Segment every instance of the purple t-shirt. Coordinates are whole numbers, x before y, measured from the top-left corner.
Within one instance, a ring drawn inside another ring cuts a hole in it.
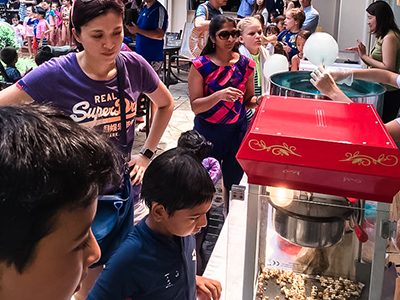
[[[39,103],[49,103],[65,112],[73,121],[95,128],[111,137],[115,144],[121,146],[118,140],[120,133],[120,118],[117,77],[107,81],[98,81],[90,79],[82,70],[77,62],[76,53],[72,53],[58,58],[52,59],[29,73],[17,82],[17,86],[31,96],[33,100]],[[151,66],[140,56],[133,52],[121,52],[125,67],[125,92],[128,148],[126,150],[130,152],[134,138],[134,123],[136,112],[136,100],[141,93],[150,93],[155,91],[159,83],[159,78]]]

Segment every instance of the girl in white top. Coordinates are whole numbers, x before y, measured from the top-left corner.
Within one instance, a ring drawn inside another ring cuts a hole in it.
[[[256,65],[254,75],[254,95],[257,96],[267,93],[269,84],[268,80],[263,75],[264,66],[269,56],[269,52],[263,45],[263,38],[264,38],[262,25],[258,19],[254,17],[247,17],[240,20],[237,26],[240,32],[239,43],[240,41],[239,53],[255,61]],[[254,114],[254,109],[248,109],[246,112],[246,117],[249,122]]]
[[[254,76],[255,86],[255,95],[258,96],[264,94],[268,91],[268,81],[264,79],[263,72],[264,66],[269,56],[269,54],[266,48],[262,46],[264,37],[263,32],[262,25],[258,19],[254,17],[246,17],[239,21],[237,26],[240,32],[239,42],[240,42],[239,50],[240,54],[252,59],[256,62],[256,68]]]

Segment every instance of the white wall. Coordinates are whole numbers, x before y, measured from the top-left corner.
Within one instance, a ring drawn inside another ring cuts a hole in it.
[[[397,25],[400,26],[400,5],[399,7],[400,2],[399,0],[387,0],[387,1],[391,6],[395,16]],[[397,4],[398,2],[399,4]]]
[[[338,31],[337,28],[338,23],[339,3],[340,0],[312,0],[312,4],[316,10],[317,9],[320,15],[319,25],[322,32],[326,32],[332,35],[336,40]]]
[[[367,46],[369,44],[369,40],[370,36],[368,31],[367,22],[367,16],[366,9],[368,5],[373,1],[370,0],[340,0],[340,11],[338,29],[338,40],[339,48],[343,49],[347,47],[351,47],[356,45],[356,41],[357,39],[364,42]]]
[[[169,17],[170,27],[169,31],[176,32],[180,32],[178,31],[183,30],[186,20],[188,11],[186,5],[187,7],[187,1],[185,0],[168,0],[169,2]]]

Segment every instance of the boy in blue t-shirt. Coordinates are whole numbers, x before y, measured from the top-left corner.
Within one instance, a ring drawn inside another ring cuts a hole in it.
[[[187,150],[180,148],[175,148],[165,152],[154,159],[145,172],[142,188],[142,197],[150,210],[148,217],[142,220],[134,229],[106,265],[90,294],[87,300],[121,300],[129,298],[133,300],[184,300],[209,299],[220,300],[221,286],[219,282],[196,275],[196,244],[193,235],[200,231],[207,223],[206,214],[210,208],[215,189],[212,181],[206,170],[196,158]]]

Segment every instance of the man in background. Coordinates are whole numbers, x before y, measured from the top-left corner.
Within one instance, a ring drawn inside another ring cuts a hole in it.
[[[300,3],[303,10],[305,14],[305,20],[301,29],[303,30],[307,30],[313,33],[316,31],[319,21],[319,13],[311,4],[311,0],[300,0]]]
[[[255,0],[241,0],[241,3],[238,10],[237,15],[239,18],[243,18],[249,16],[251,16],[253,9],[254,3],[255,5]]]
[[[136,24],[132,23],[127,26],[130,33],[136,35],[136,52],[146,59],[159,76],[161,75],[164,58],[163,46],[164,48],[164,38],[168,25],[168,14],[164,6],[158,0],[145,0],[142,7],[139,12],[139,16]],[[151,102],[150,124],[145,124],[149,128],[144,127],[140,130],[147,133],[152,122],[152,118],[156,112],[156,106]]]
[[[198,28],[203,31],[208,31],[209,27],[210,21],[214,16],[223,14],[222,7],[226,5],[227,4],[227,0],[209,0],[204,3],[199,5],[195,13],[194,27]]]

